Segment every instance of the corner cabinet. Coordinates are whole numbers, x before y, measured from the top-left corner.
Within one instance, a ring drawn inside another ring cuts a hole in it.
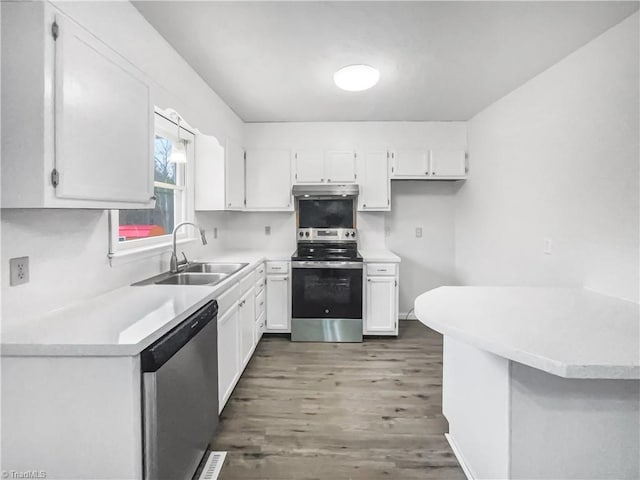
[[[398,263],[366,263],[365,268],[365,303],[363,335],[387,335],[394,336],[398,335],[398,318],[399,314],[398,289],[399,267]]]
[[[153,196],[153,156],[154,110],[149,82],[139,70],[91,33],[46,2],[2,2],[2,208],[152,208],[155,204]]]

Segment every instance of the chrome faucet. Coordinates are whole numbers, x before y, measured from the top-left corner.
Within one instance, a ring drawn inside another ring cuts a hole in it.
[[[201,240],[203,245],[207,245],[207,240],[205,234],[205,230],[201,228],[196,224],[192,222],[182,222],[175,226],[172,233],[172,243],[173,247],[170,262],[170,270],[172,273],[176,273],[179,271],[179,267],[188,263],[188,261],[183,251],[182,253],[184,260],[178,261],[176,251],[176,236],[177,232],[182,226],[187,225],[191,225],[199,229]]]

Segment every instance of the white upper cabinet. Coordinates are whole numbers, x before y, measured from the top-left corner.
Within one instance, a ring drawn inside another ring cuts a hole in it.
[[[303,149],[294,151],[294,170],[293,181],[298,184],[309,183],[354,183],[356,180],[356,154],[353,150],[339,151],[333,150],[325,151],[321,149]]]
[[[358,152],[357,159],[357,163],[358,179],[360,187],[360,193],[358,199],[358,209],[363,210],[386,211],[390,210],[390,190],[389,167],[390,153],[386,150],[374,150],[372,151],[364,151]]]
[[[352,183],[356,181],[356,153],[353,151],[327,151],[325,159],[325,165],[326,181],[329,183]]]
[[[320,183],[325,181],[324,151],[320,149],[309,149],[307,150],[297,150],[294,154],[294,181],[297,183]]]
[[[99,39],[45,2],[2,2],[2,36],[3,52],[2,85],[2,208],[153,208],[153,153],[154,111],[150,87],[144,75]]]
[[[195,139],[195,210],[225,210],[225,150],[219,143],[216,137],[202,134],[197,131]]]
[[[225,172],[225,197],[226,209],[231,210],[239,210],[244,209],[245,205],[245,149],[232,139],[228,139],[226,151]]]
[[[429,174],[429,150],[425,149],[397,149],[391,153],[392,167],[392,178],[427,178]]]
[[[282,149],[247,149],[246,154],[246,210],[266,210],[270,211],[285,210],[293,210],[293,205],[291,191],[291,151]]]
[[[464,150],[431,150],[430,175],[435,178],[465,178],[467,174],[466,158],[466,154]]]
[[[60,179],[55,193],[59,198],[147,203],[153,195],[153,110],[149,87],[129,64],[90,33],[61,15],[56,15],[59,36],[56,41],[55,70],[55,164]]]

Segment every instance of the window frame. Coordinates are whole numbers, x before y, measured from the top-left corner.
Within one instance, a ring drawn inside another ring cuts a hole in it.
[[[195,130],[188,125],[173,109],[163,110],[156,108],[154,115],[154,135],[160,135],[173,141],[177,141],[178,131],[178,118],[180,118],[180,140],[186,140],[186,153],[187,161],[182,168],[176,169],[176,185],[154,181],[154,192],[156,187],[165,188],[183,192],[183,195],[176,195],[176,203],[174,207],[174,225],[186,221],[193,221],[195,216],[194,199],[194,178],[193,174],[195,161]],[[172,233],[163,235],[119,242],[119,209],[109,210],[109,257],[112,262],[116,258],[138,254],[158,253],[168,250],[172,247]],[[184,228],[177,234],[177,243],[181,244],[197,240],[195,232],[190,228]],[[179,217],[176,212],[180,212]]]

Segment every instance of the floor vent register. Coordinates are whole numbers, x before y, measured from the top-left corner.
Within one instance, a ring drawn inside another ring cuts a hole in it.
[[[218,452],[210,451],[208,457],[200,475],[198,480],[216,480],[220,474],[227,452]]]

